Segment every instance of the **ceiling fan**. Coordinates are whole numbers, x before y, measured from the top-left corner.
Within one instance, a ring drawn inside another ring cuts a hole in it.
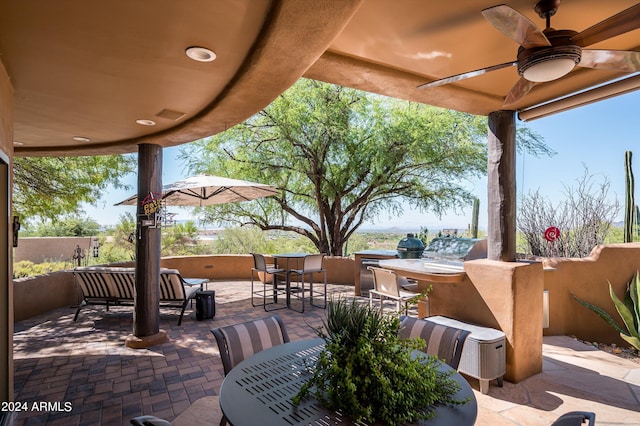
[[[576,65],[581,67],[628,72],[640,71],[640,52],[634,51],[600,50],[584,49],[585,47],[640,28],[640,3],[602,21],[579,33],[572,30],[556,30],[550,26],[551,17],[556,13],[560,4],[560,0],[541,0],[535,5],[535,10],[541,18],[546,19],[546,28],[542,31],[529,19],[509,6],[499,5],[482,10],[483,16],[497,29],[520,45],[516,60],[444,78],[420,85],[418,89],[440,86],[516,65],[520,78],[506,96],[503,106],[513,105],[526,96],[535,84],[559,79],[573,70]]]

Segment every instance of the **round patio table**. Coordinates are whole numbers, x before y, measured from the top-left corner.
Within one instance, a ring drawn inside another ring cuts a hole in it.
[[[342,425],[352,424],[351,420],[337,412],[325,408],[312,396],[303,399],[297,407],[292,404],[291,399],[310,376],[307,369],[315,364],[325,342],[321,338],[304,340],[278,345],[260,352],[244,360],[231,370],[222,383],[219,400],[221,408],[229,423],[235,426],[274,425]],[[421,425],[449,425],[453,426],[474,425],[477,415],[477,403],[472,389],[463,377],[456,372],[453,376],[461,388],[455,396],[458,399],[470,398],[469,402],[460,406],[437,406],[434,419],[417,423]],[[439,368],[442,372],[452,370],[448,365],[441,363]]]
[[[270,255],[274,258],[275,267],[284,269],[288,271],[289,269],[293,269],[290,264],[293,263],[295,266],[295,268],[299,268],[299,262],[309,253],[300,252],[295,253],[279,253]]]

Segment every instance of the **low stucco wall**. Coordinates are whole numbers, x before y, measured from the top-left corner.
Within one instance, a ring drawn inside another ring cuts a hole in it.
[[[76,305],[81,299],[81,295],[78,290],[74,277],[70,272],[64,271],[47,274],[35,277],[23,278],[14,280],[14,321],[21,321],[61,307],[70,307]]]
[[[92,237],[19,237],[18,244],[14,251],[14,261],[17,262],[25,260],[37,263],[41,263],[49,261],[65,261],[74,262],[73,257],[75,250],[78,246],[83,250],[85,256],[91,256]]]
[[[616,331],[596,314],[573,299],[571,292],[580,298],[605,310],[621,325],[623,325],[609,294],[609,282],[618,297],[622,299],[626,291],[628,283],[636,271],[640,270],[640,243],[627,243],[596,246],[589,257],[577,259],[565,258],[544,259],[544,288],[549,291],[549,327],[543,331],[545,335],[574,335],[583,340],[617,344],[629,347],[628,343],[621,339]]]
[[[162,267],[178,269],[184,277],[198,277],[223,280],[234,279],[250,279],[253,265],[253,257],[249,255],[241,255],[232,254],[228,255],[213,255],[170,257],[162,258],[161,263]],[[324,264],[327,274],[327,282],[332,284],[353,285],[353,271],[356,266],[354,259],[339,257],[325,257]],[[273,264],[273,259],[266,254],[266,261]]]
[[[73,274],[69,271],[60,271],[39,276],[14,280],[14,321],[21,321],[61,307],[68,307],[77,305],[81,299]],[[168,257],[161,260],[161,267],[176,269],[185,277],[208,278],[212,280],[249,280],[253,264],[253,259],[251,255],[209,255],[203,256]],[[327,281],[334,284],[353,285],[353,278],[354,260],[349,258],[329,257],[324,259],[327,272]],[[133,262],[123,262],[111,266],[124,267],[130,267],[135,266]],[[273,260],[267,256],[267,260]]]

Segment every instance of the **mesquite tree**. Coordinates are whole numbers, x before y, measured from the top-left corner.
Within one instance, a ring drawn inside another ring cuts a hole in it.
[[[47,157],[14,157],[13,197],[12,198],[14,214],[24,218],[35,220],[36,218],[51,220],[81,211],[81,203],[96,204],[105,189],[111,185],[116,188],[129,189],[123,178],[127,175],[136,171],[136,158],[132,155],[111,155],[107,156]]]
[[[368,94],[348,88],[302,79],[257,115],[221,134],[186,146],[180,155],[192,172],[217,174],[275,185],[280,191],[278,195],[249,202],[207,207],[203,215],[206,221],[239,225],[253,225],[265,230],[279,230],[295,232],[310,239],[318,251],[340,256],[347,240],[365,221],[374,219],[383,213],[398,217],[406,204],[423,211],[429,210],[440,214],[449,209],[464,208],[472,199],[467,183],[486,172],[486,118]]]

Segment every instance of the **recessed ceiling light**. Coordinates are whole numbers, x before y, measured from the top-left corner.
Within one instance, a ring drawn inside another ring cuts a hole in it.
[[[193,46],[186,49],[185,52],[188,57],[196,61],[203,62],[210,62],[216,59],[216,54],[209,49],[203,47]]]
[[[137,122],[135,123],[146,126],[152,126],[156,125],[156,122],[152,120],[144,119],[139,119],[135,121]]]
[[[90,138],[81,136],[73,136],[72,139],[79,142],[89,142],[91,141]]]

